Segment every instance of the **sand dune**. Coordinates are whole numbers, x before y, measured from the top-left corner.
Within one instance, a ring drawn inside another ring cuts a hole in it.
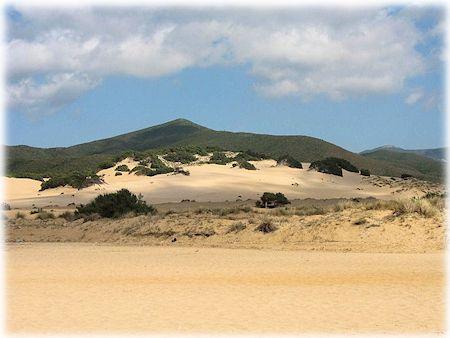
[[[7,310],[6,327],[12,333],[205,333],[321,333],[442,333],[444,329],[444,279],[442,254],[366,254],[226,249],[149,247],[131,246],[102,246],[75,244],[28,244],[24,245],[7,245],[6,302]]]
[[[29,207],[33,204],[37,206],[56,205],[65,206],[70,203],[86,203],[100,193],[113,192],[125,187],[134,193],[143,195],[145,200],[151,203],[179,202],[184,199],[200,201],[234,201],[238,199],[258,199],[263,192],[267,191],[284,193],[289,199],[310,198],[330,198],[371,197],[382,199],[388,199],[402,197],[409,197],[423,193],[416,189],[408,189],[400,191],[387,185],[379,186],[372,184],[370,180],[358,174],[344,171],[344,176],[340,177],[302,169],[296,169],[283,166],[276,166],[276,162],[272,160],[252,162],[259,170],[253,171],[213,164],[191,165],[183,166],[190,172],[190,176],[168,174],[149,177],[125,173],[116,177],[114,168],[102,170],[98,174],[104,176],[105,184],[95,185],[85,189],[79,190],[68,187],[63,187],[39,192],[40,182],[34,180],[17,178],[4,178],[6,190],[6,201],[15,207]],[[138,163],[128,159],[118,164],[127,164],[131,169]],[[304,168],[308,168],[310,164],[304,163]]]

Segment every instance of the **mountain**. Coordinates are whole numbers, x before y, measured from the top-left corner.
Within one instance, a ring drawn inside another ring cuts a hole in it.
[[[390,176],[399,176],[405,172],[416,177],[434,180],[440,180],[443,176],[434,170],[430,173],[420,171],[415,167],[396,160],[392,161],[388,158],[381,159],[370,156],[353,153],[333,144],[317,138],[305,136],[280,136],[238,132],[219,131],[213,130],[184,119],[178,119],[172,121],[133,132],[105,139],[68,147],[52,148],[38,148],[21,145],[7,147],[7,175],[19,177],[33,177],[52,176],[73,171],[92,171],[97,169],[100,163],[128,151],[142,151],[189,145],[206,146],[214,146],[229,150],[249,150],[265,153],[275,158],[284,154],[288,154],[303,162],[310,162],[328,157],[339,157],[347,160],[359,168],[369,169],[374,174]]]
[[[390,145],[387,145],[379,147],[373,149],[367,150],[360,152],[361,155],[372,153],[381,150],[387,150],[396,152],[411,153],[424,156],[435,160],[442,161],[446,161],[446,156],[447,148],[420,149],[408,150]]]
[[[444,177],[444,167],[443,162],[413,152],[393,150],[388,148],[373,151],[368,153],[364,153],[362,156],[376,160],[387,161],[396,165],[421,173],[415,176],[430,180],[436,177]]]

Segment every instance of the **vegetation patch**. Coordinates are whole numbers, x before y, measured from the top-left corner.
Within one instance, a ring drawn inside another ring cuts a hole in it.
[[[348,161],[343,159],[333,157],[329,157],[322,160],[312,162],[309,168],[314,169],[318,171],[323,173],[330,174],[343,177],[342,169],[352,172],[358,173],[359,172],[358,168],[357,168]]]
[[[181,163],[183,164],[187,164],[195,161],[196,157],[191,153],[187,151],[183,150],[179,150],[168,153],[164,157],[164,159],[168,161]]]
[[[234,161],[234,159],[230,158],[227,157],[224,152],[214,152],[211,157],[209,161],[209,163],[214,164],[225,165],[230,162]]]
[[[77,172],[75,172],[66,176],[61,176],[53,177],[46,181],[42,182],[40,191],[67,185],[80,190],[81,189],[88,187],[95,184],[100,184],[104,183],[102,179],[96,174],[91,175],[87,175]]]
[[[127,165],[123,164],[124,165],[120,165],[115,168],[115,171],[122,172],[129,172],[130,170]]]
[[[261,232],[265,234],[273,232],[277,230],[278,228],[270,221],[265,221],[259,225],[255,228],[255,231],[257,231]]]
[[[156,214],[156,209],[152,206],[147,204],[140,196],[138,197],[125,188],[116,192],[97,196],[94,200],[86,205],[79,206],[75,212],[75,215],[87,215],[98,214],[103,217],[110,218],[116,218],[128,213],[143,214]]]
[[[291,156],[286,154],[287,155],[280,156],[277,160],[277,165],[284,165],[293,168],[297,168],[301,169],[303,168],[301,162],[297,160]]]
[[[246,229],[246,225],[244,223],[240,222],[236,222],[236,223],[231,224],[226,232],[227,234],[232,233],[237,233]]]
[[[277,207],[283,205],[290,204],[290,201],[287,199],[285,195],[280,192],[276,193],[266,192],[264,192],[259,201],[256,202],[256,206],[262,208],[272,208]]]
[[[369,177],[370,175],[370,171],[367,169],[362,169],[361,168],[360,173],[362,176],[366,176]]]
[[[239,167],[243,169],[250,170],[256,170],[256,167],[252,164],[246,161],[241,161],[239,162],[238,163]]]

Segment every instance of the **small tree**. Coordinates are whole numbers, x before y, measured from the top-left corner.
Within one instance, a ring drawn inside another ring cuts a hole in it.
[[[364,176],[370,176],[370,171],[367,169],[361,169],[360,172],[361,175]]]
[[[285,195],[280,192],[276,193],[266,192],[265,191],[258,202],[257,200],[256,206],[258,207],[267,208],[271,208],[276,207],[282,205],[290,204],[290,202],[286,197]]]

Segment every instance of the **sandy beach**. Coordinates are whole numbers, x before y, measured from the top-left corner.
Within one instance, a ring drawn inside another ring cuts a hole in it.
[[[341,333],[441,333],[444,328],[444,283],[443,254],[367,254],[230,249],[117,246],[85,244],[53,244],[10,244],[6,246],[7,268],[7,330],[12,333],[131,333],[135,332],[174,333],[291,333],[318,332]]]

